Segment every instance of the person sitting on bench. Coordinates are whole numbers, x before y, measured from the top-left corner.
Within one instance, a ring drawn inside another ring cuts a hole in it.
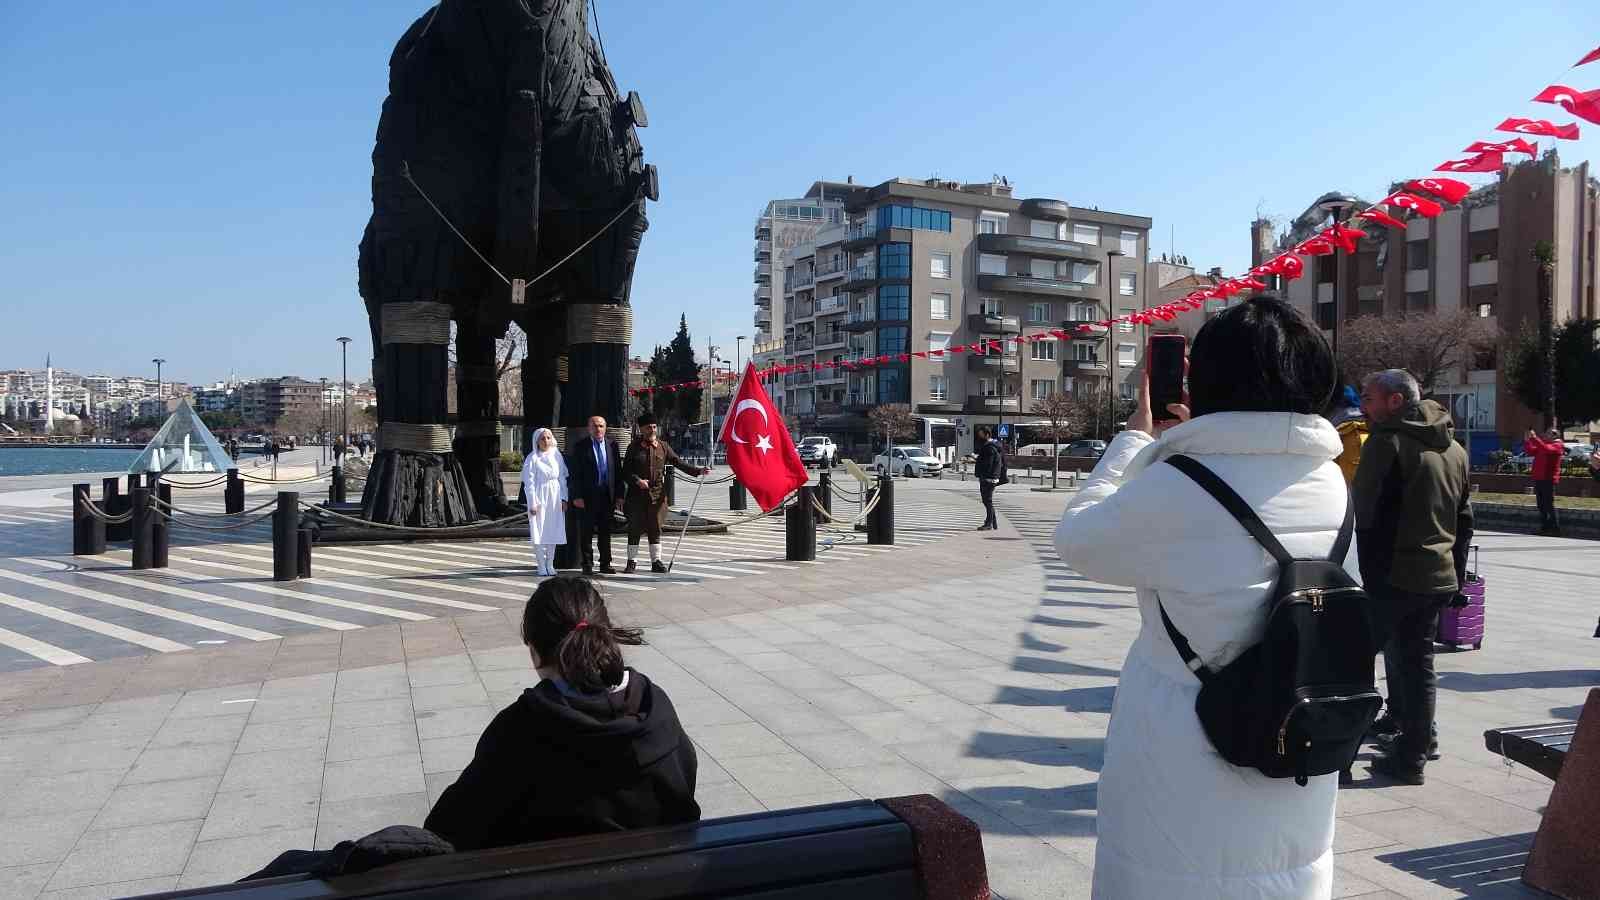
[[[623,663],[622,645],[642,645],[641,632],[611,624],[602,596],[586,578],[559,575],[541,583],[525,607],[521,633],[541,680],[493,719],[479,740],[473,760],[433,806],[423,826],[463,851],[589,834],[699,821],[701,812],[694,798],[698,758],[665,691]]]

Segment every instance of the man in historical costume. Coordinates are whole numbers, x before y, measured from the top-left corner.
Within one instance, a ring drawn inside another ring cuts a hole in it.
[[[614,508],[620,505],[622,496],[619,475],[621,460],[616,440],[606,437],[607,423],[602,416],[591,416],[587,435],[573,443],[568,458],[569,490],[572,506],[577,509],[578,533],[584,575],[594,575],[593,539],[598,538],[601,574],[616,574],[611,562],[611,539]]]
[[[635,573],[640,536],[648,537],[652,573],[667,573],[667,568],[660,558],[661,528],[666,516],[667,504],[665,482],[667,465],[671,465],[688,475],[703,476],[711,471],[711,467],[695,467],[682,462],[672,448],[658,437],[658,426],[655,417],[647,413],[635,420],[639,435],[630,445],[623,461],[622,472],[626,494],[624,506],[627,520],[628,542],[626,573]]]

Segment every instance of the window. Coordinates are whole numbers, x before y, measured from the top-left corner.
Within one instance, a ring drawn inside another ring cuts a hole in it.
[[[1336,257],[1332,255],[1315,256],[1315,279],[1317,284],[1330,283],[1334,281],[1336,272]]]
[[[951,253],[941,251],[935,251],[930,254],[930,275],[934,278],[947,279],[951,277]]]
[[[1137,349],[1136,345],[1131,343],[1119,343],[1116,348],[1117,352],[1117,359],[1119,367],[1133,367],[1137,361],[1136,357]]]
[[[911,278],[911,246],[906,243],[885,243],[878,248],[878,278]]]
[[[1070,265],[1069,280],[1076,283],[1089,285],[1098,284],[1099,263],[1092,263],[1072,262]]]
[[[1051,303],[1030,303],[1028,310],[1028,322],[1037,324],[1051,321]]]
[[[1407,270],[1424,270],[1429,268],[1429,243],[1426,239],[1418,241],[1407,241],[1406,247]]]
[[[1057,274],[1056,265],[1054,261],[1046,259],[1030,259],[1030,274],[1035,278],[1054,280]]]
[[[979,395],[985,397],[993,397],[998,396],[998,379],[990,377],[984,377],[979,379]]]
[[[878,329],[877,351],[880,355],[887,354],[901,354],[909,352],[909,330],[906,326],[883,327]]]
[[[1118,392],[1120,400],[1131,400],[1135,399],[1134,386],[1130,379],[1125,379],[1118,385]]]
[[[1056,382],[1052,379],[1033,379],[1030,383],[1030,392],[1032,400],[1044,400],[1055,392],[1055,388]]]
[[[990,275],[1007,275],[1006,264],[1006,256],[997,254],[979,254],[979,273]]]
[[[1426,311],[1429,307],[1429,296],[1427,291],[1420,291],[1416,292],[1407,292],[1405,297],[1406,311],[1411,312],[1415,312]]]
[[[1134,296],[1137,292],[1137,283],[1135,273],[1121,273],[1119,276],[1119,293],[1124,296]]]
[[[1077,341],[1072,344],[1072,357],[1075,362],[1096,362],[1095,345],[1089,342]]]
[[[1477,313],[1480,318],[1487,318],[1494,315],[1493,303],[1480,303],[1477,307]]]
[[[1053,222],[1041,220],[1032,220],[1030,223],[1030,235],[1034,237],[1053,239],[1058,238],[1060,231],[1059,226]]]
[[[879,403],[908,403],[908,384],[905,377],[905,369],[891,367],[878,370],[877,375],[877,394]]]
[[[991,298],[981,298],[979,302],[979,311],[980,315],[989,316],[996,316],[1001,315],[1001,304],[999,300]]]
[[[985,213],[979,216],[977,224],[977,234],[1004,234],[1007,230],[1007,218],[1004,214]]]
[[[1053,361],[1057,359],[1057,342],[1053,340],[1030,342],[1030,358],[1034,360]]]
[[[1072,241],[1098,247],[1100,240],[1100,230],[1098,226],[1079,223],[1073,223],[1072,228]]]
[[[1081,302],[1072,304],[1070,311],[1071,320],[1077,322],[1092,322],[1096,320],[1098,310],[1094,304]]]
[[[1134,328],[1134,324],[1126,319],[1136,311],[1131,308],[1120,308],[1119,313],[1118,331],[1121,333],[1131,333]]]
[[[933,293],[930,297],[930,314],[932,319],[939,320],[948,320],[951,316],[951,295],[947,293]]]
[[[1315,315],[1317,326],[1322,329],[1331,329],[1334,327],[1335,317],[1334,304],[1331,302],[1316,304]]]
[[[947,232],[951,231],[951,216],[950,212],[919,207],[898,205],[889,205],[876,208],[875,219],[878,228],[896,227]]]
[[[1120,236],[1120,248],[1123,255],[1129,258],[1137,258],[1139,255],[1139,233],[1134,231],[1122,230]]]
[[[947,332],[930,332],[928,350],[948,350],[951,340],[952,334]]]
[[[878,288],[877,311],[877,319],[881,321],[901,321],[909,319],[910,285],[883,285]]]
[[[941,375],[930,375],[928,392],[930,401],[939,402],[947,400],[948,396],[948,380],[947,376]]]

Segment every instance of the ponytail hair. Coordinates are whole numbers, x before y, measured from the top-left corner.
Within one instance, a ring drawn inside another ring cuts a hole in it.
[[[640,629],[613,627],[601,595],[587,579],[574,576],[559,576],[542,581],[526,604],[522,625],[522,642],[534,649],[542,665],[556,665],[571,688],[583,693],[601,693],[621,683],[624,674],[623,645],[636,646],[644,643]]]

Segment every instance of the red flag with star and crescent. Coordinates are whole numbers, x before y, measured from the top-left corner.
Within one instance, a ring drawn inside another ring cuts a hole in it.
[[[764,513],[779,505],[789,493],[807,482],[808,476],[781,416],[774,407],[752,364],[748,365],[732,400],[718,440],[726,449],[727,463]]]

